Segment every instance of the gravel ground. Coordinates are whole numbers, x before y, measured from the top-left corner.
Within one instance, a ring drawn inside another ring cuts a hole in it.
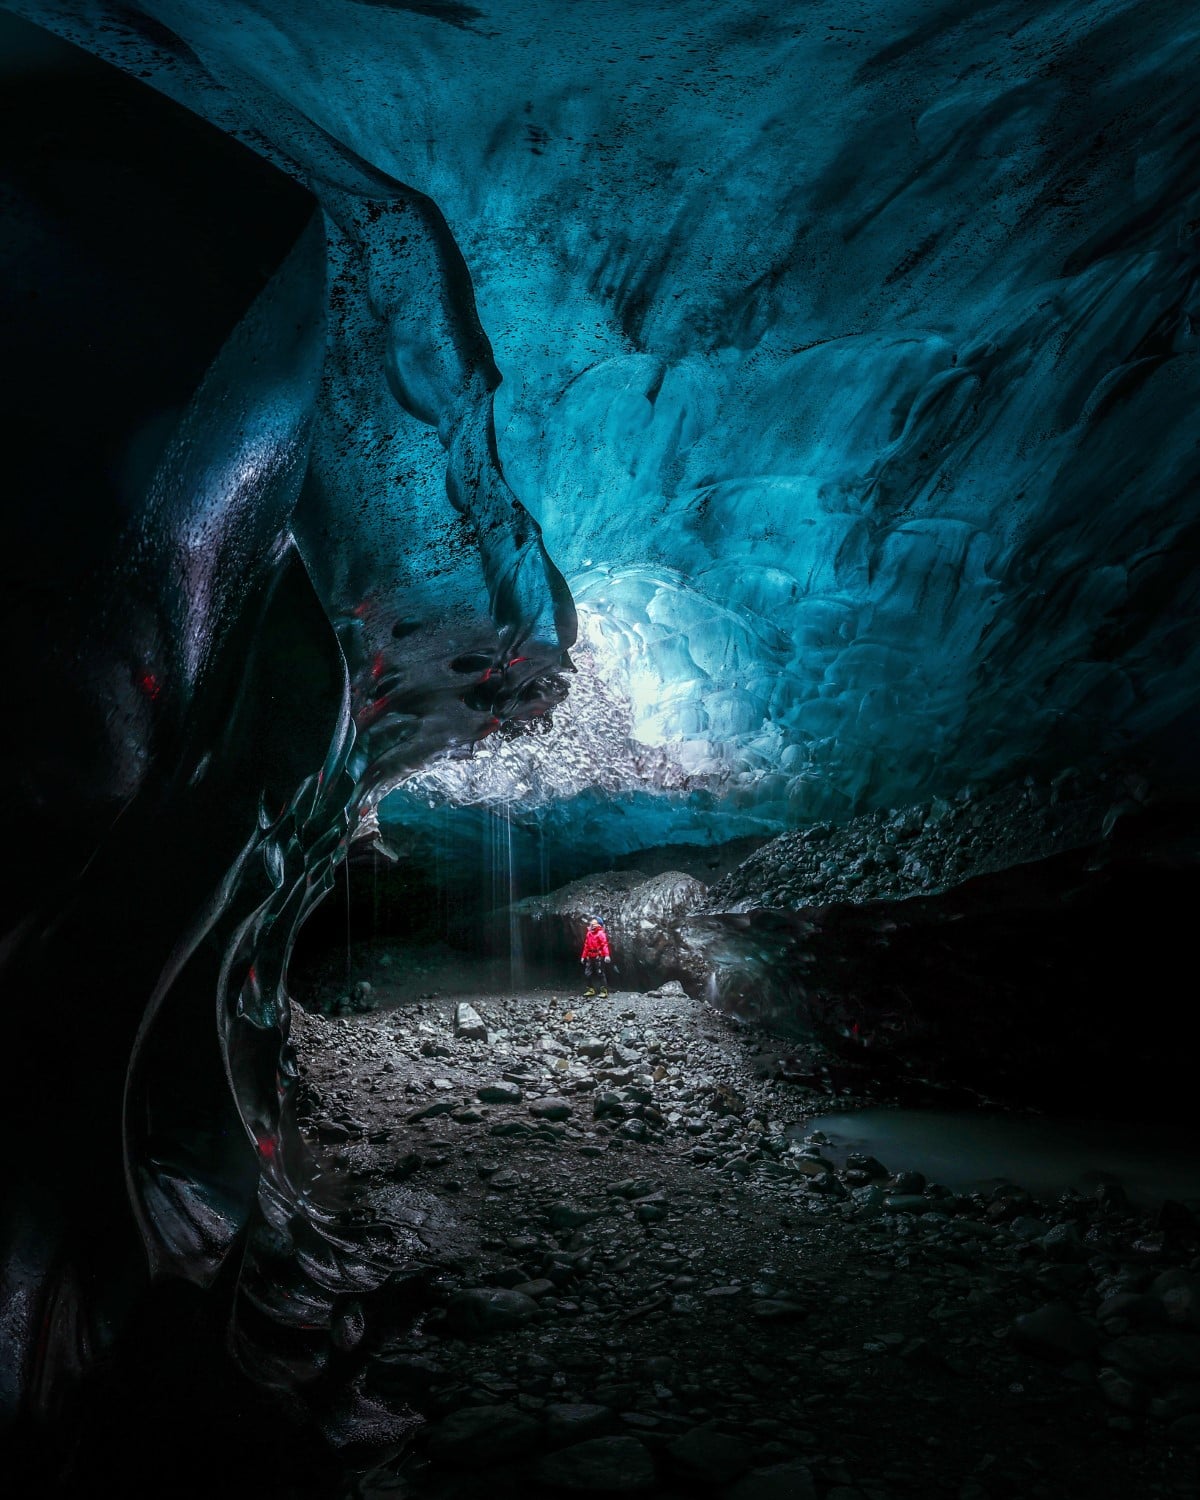
[[[1200,1491],[1200,1245],[1190,1207],[1170,1205],[1153,1220],[1129,1208],[1114,1188],[1038,1203],[1014,1184],[989,1195],[957,1196],[895,1162],[838,1158],[804,1125],[832,1096],[786,1081],[785,1072],[821,1080],[823,1060],[724,1018],[677,990],[584,998],[565,990],[404,996],[384,981],[368,999],[377,1009],[336,1020],[298,1009],[293,1033],[303,1073],[301,1120],[325,1179],[343,1192],[348,1220],[385,1219],[404,1228],[415,1259],[432,1267],[433,1306],[372,1358],[368,1381],[423,1413],[428,1426],[403,1458],[355,1480],[352,1494],[444,1497],[590,1494],[711,1495],[722,1500],[882,1500],[886,1497],[1189,1497]]]

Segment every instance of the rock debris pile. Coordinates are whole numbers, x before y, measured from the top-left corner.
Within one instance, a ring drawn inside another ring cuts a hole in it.
[[[1135,814],[1151,794],[1146,778],[1138,771],[1087,778],[1069,770],[1047,782],[1032,778],[982,793],[965,786],[955,797],[860,815],[838,826],[822,822],[772,839],[709,889],[704,911],[735,914],[759,907],[796,908],[840,901],[895,900],[932,893],[974,877],[1099,841],[1110,833],[1120,818]]]
[[[963,1499],[1194,1494],[1200,1424],[1200,1245],[1193,1205],[1165,1204],[1154,1217],[1127,1204],[1116,1187],[1039,1203],[1013,1183],[986,1193],[957,1194],[899,1163],[838,1154],[804,1122],[831,1100],[782,1081],[775,1044],[694,1003],[677,986],[586,1001],[562,992],[430,999],[394,1012],[334,1020],[298,1013],[295,1038],[303,1074],[301,1119],[325,1175],[346,1185],[348,1222],[382,1219],[404,1228],[431,1281],[427,1310],[374,1343],[365,1378],[373,1390],[416,1407],[428,1424],[400,1467],[407,1493],[443,1497],[490,1495],[709,1495],[724,1500],[866,1500],[942,1493]]]

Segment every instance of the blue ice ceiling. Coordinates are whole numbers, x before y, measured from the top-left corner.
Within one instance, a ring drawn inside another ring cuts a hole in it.
[[[331,341],[295,536],[350,661],[362,742],[400,778],[417,765],[412,726],[423,751],[472,738],[479,726],[454,717],[473,663],[519,658],[525,639],[570,645],[579,611],[576,686],[551,735],[514,742],[388,803],[402,821],[437,799],[562,804],[598,847],[639,842],[624,811],[642,817],[646,840],[777,827],[1077,759],[1115,755],[1191,726],[1197,692],[1197,152],[1194,118],[1200,27],[1184,3],[638,3],[603,0],[393,4],[346,0],[143,0],[134,10],[27,0],[12,7],[169,91],[307,181],[327,208]],[[547,684],[529,669],[496,717],[544,708]],[[650,817],[646,788],[676,788]],[[380,209],[389,181],[416,191]]]

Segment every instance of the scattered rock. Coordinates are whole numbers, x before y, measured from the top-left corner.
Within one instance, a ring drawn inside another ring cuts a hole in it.
[[[464,1040],[486,1041],[488,1036],[487,1026],[477,1010],[468,1002],[461,1002],[456,1006],[455,1019],[455,1035]]]
[[[437,1424],[430,1436],[429,1451],[439,1461],[457,1467],[474,1467],[485,1462],[510,1460],[531,1452],[539,1441],[540,1429],[536,1420],[512,1405],[499,1404],[467,1407],[452,1413]]]
[[[1099,1336],[1094,1326],[1065,1304],[1056,1302],[1043,1305],[1031,1313],[1020,1316],[1014,1322],[1014,1334],[1019,1344],[1031,1352],[1048,1359],[1062,1361],[1092,1354],[1099,1342]]]
[[[757,1299],[750,1304],[750,1312],[756,1319],[766,1322],[794,1321],[808,1316],[807,1309],[795,1302],[784,1299]]]
[[[899,1214],[923,1214],[930,1206],[929,1201],[922,1196],[910,1194],[894,1194],[886,1197],[883,1201],[883,1207],[887,1212]]]
[[[516,1104],[522,1101],[523,1096],[521,1088],[516,1084],[509,1082],[498,1082],[482,1086],[477,1091],[476,1096],[479,1101],[488,1104]]]
[[[573,1108],[567,1100],[555,1097],[550,1097],[532,1102],[529,1106],[529,1113],[536,1118],[556,1122],[561,1122],[570,1119],[574,1112]]]
[[[817,1493],[810,1470],[804,1464],[784,1463],[753,1471],[738,1480],[727,1493],[725,1500],[816,1500]]]
[[[448,1331],[462,1337],[482,1337],[524,1325],[537,1312],[537,1304],[533,1299],[519,1292],[507,1288],[487,1287],[460,1290],[451,1296],[446,1313],[446,1326]]]
[[[367,1225],[376,1206],[431,1252],[445,1307],[417,1324],[410,1355],[389,1338],[408,1316],[377,1318],[374,1294],[336,1301],[328,1336],[342,1354],[365,1350],[369,1383],[429,1417],[429,1456],[476,1474],[531,1454],[542,1461],[497,1479],[498,1489],[539,1482],[551,1493],[720,1492],[720,1500],[813,1500],[813,1473],[825,1499],[871,1500],[927,1490],[940,1465],[924,1438],[950,1440],[938,1409],[949,1393],[974,1422],[982,1409],[1044,1412],[1074,1440],[1101,1414],[1089,1437],[1132,1454],[1145,1434],[1147,1466],[1200,1423],[1195,1274],[1175,1264],[1200,1252],[1186,1204],[1166,1228],[1111,1188],[1062,1198],[1055,1209],[1010,1183],[987,1196],[952,1192],[858,1152],[844,1157],[816,1130],[797,1146],[813,1089],[781,1083],[774,1050],[752,1055],[736,1028],[700,1007],[680,1023],[640,997],[583,1003],[570,1021],[560,1001],[491,998],[489,1048],[447,1045],[454,1002],[421,1008],[411,1036],[391,1017],[321,1024],[334,1068],[302,1081],[301,1121],[310,1138],[333,1127],[321,1159],[342,1174],[352,1204],[337,1215],[338,1226]],[[1021,1488],[999,1460],[970,1492],[979,1499]],[[805,1069],[825,1093],[843,1090],[813,1044],[803,1045]],[[859,1471],[868,1434],[879,1430],[876,1463]],[[567,1470],[550,1461],[579,1450],[594,1457]],[[591,1058],[574,1047],[576,1033],[600,1049]],[[1064,1477],[1049,1460],[1048,1490]],[[1158,1493],[1130,1480],[1125,1493]],[[1131,1246],[1153,1237],[1153,1254]]]
[[[544,1409],[546,1439],[551,1446],[560,1446],[579,1442],[607,1434],[615,1421],[613,1412],[605,1406],[585,1403],[550,1403]]]
[[[552,1227],[559,1229],[576,1229],[591,1222],[601,1216],[601,1211],[579,1209],[568,1203],[562,1202],[551,1205],[547,1217]]]
[[[622,1435],[593,1438],[561,1449],[544,1457],[538,1467],[538,1476],[545,1485],[571,1493],[594,1494],[621,1494],[642,1492],[651,1488],[655,1480],[654,1463],[645,1446],[635,1437]]]
[[[693,1480],[708,1485],[724,1485],[739,1477],[750,1468],[751,1454],[746,1444],[706,1424],[691,1429],[669,1444],[667,1451],[674,1464]]]
[[[548,1278],[543,1277],[514,1284],[513,1290],[536,1301],[541,1298],[555,1291],[555,1283]]]
[[[926,1177],[919,1171],[903,1171],[895,1176],[893,1183],[893,1192],[897,1195],[906,1196],[923,1194],[926,1187]]]
[[[406,1117],[409,1123],[413,1123],[434,1118],[452,1113],[455,1108],[454,1102],[447,1100],[439,1100],[412,1112]]]
[[[1165,1330],[1125,1335],[1104,1346],[1101,1352],[1105,1361],[1128,1374],[1144,1378],[1152,1383],[1200,1377],[1200,1338],[1187,1333]]]
[[[1087,1258],[1088,1252],[1081,1240],[1076,1226],[1070,1222],[1054,1226],[1041,1241],[1041,1248],[1050,1260],[1060,1262],[1078,1262]]]

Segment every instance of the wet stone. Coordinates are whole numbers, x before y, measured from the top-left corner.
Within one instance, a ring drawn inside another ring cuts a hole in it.
[[[517,1283],[512,1289],[517,1292],[536,1300],[554,1292],[556,1284],[548,1278],[543,1277]]]
[[[806,1176],[815,1177],[830,1175],[835,1171],[834,1164],[816,1152],[806,1152],[794,1157],[793,1162],[795,1169]]]
[[[1130,1324],[1151,1326],[1163,1324],[1165,1318],[1165,1311],[1162,1301],[1153,1296],[1131,1292],[1118,1292],[1106,1298],[1097,1309],[1096,1316],[1101,1325],[1115,1319],[1121,1319]]]
[[[1075,1262],[1084,1260],[1088,1253],[1079,1236],[1076,1226],[1072,1223],[1059,1224],[1049,1231],[1041,1241],[1041,1247],[1048,1259],[1058,1262]]]
[[[536,1118],[553,1122],[560,1122],[568,1120],[574,1113],[573,1108],[568,1101],[560,1098],[546,1098],[532,1102],[529,1106],[529,1112]]]
[[[735,1482],[726,1494],[725,1500],[816,1500],[817,1493],[810,1470],[804,1465],[793,1463],[783,1463],[751,1472]]]
[[[655,1191],[655,1184],[648,1178],[631,1178],[607,1184],[606,1191],[610,1195],[633,1200],[647,1197]]]
[[[417,1232],[444,1271],[429,1291],[435,1309],[416,1333],[365,1357],[370,1389],[419,1409],[431,1423],[422,1445],[435,1464],[412,1472],[413,1500],[468,1500],[474,1495],[646,1494],[648,1500],[815,1500],[854,1491],[857,1500],[903,1500],[909,1493],[986,1500],[1022,1493],[1051,1500],[1071,1463],[1099,1498],[1112,1452],[1125,1495],[1174,1500],[1177,1490],[1145,1481],[1172,1442],[1190,1463],[1189,1420],[1200,1418],[1200,1374],[1126,1340],[1154,1333],[1192,1339],[1192,1272],[1163,1268],[1188,1262],[1200,1247],[1181,1230],[1164,1259],[1148,1260],[1128,1247],[1154,1225],[1152,1213],[1095,1195],[1062,1198],[1057,1209],[1010,1183],[991,1193],[955,1193],[888,1169],[806,1130],[805,1113],[824,1102],[742,1057],[746,1033],[704,1013],[653,1040],[646,1026],[654,1011],[638,996],[640,1066],[610,1007],[566,1007],[489,995],[490,1046],[452,1041],[452,999],[401,1027],[378,1023],[378,1057],[341,1043],[304,1095],[309,1135],[320,1120],[347,1128],[355,1104],[369,1133],[390,1126],[387,1149],[335,1145],[321,1156]],[[993,1413],[1012,1418],[1013,1448],[965,1488],[974,1461],[962,1432],[987,1429]],[[1048,1443],[1041,1472],[1017,1473],[1025,1424],[1061,1434],[1062,1462]],[[449,1061],[408,1068],[424,1037],[449,1040]],[[358,1314],[328,1329],[336,1348],[363,1350]],[[586,1066],[571,1044],[594,1033],[617,1046]],[[516,1107],[489,1108],[483,1089],[513,1085]],[[394,1159],[416,1172],[411,1190],[394,1190]],[[467,1184],[448,1216],[446,1171]],[[644,1145],[616,1131],[634,1120],[649,1130]],[[432,1368],[393,1350],[436,1349]],[[1046,1240],[1056,1229],[1067,1250],[1061,1261]],[[662,1059],[671,1073],[652,1085],[648,1072]],[[392,1093],[361,1097],[364,1077]],[[435,1094],[435,1071],[454,1084]]]
[[[590,1439],[561,1449],[545,1457],[538,1466],[538,1476],[545,1485],[570,1493],[583,1494],[622,1494],[644,1492],[653,1486],[655,1479],[653,1460],[645,1446],[634,1436],[623,1435]]]
[[[898,1195],[923,1195],[926,1185],[926,1178],[920,1171],[901,1171],[895,1178],[893,1184],[893,1192]]]
[[[434,1118],[453,1113],[455,1106],[451,1101],[440,1100],[418,1109],[407,1116],[407,1122],[413,1123]]]
[[[450,1414],[434,1428],[429,1444],[430,1454],[441,1462],[457,1467],[471,1467],[487,1461],[503,1461],[523,1456],[533,1450],[540,1436],[540,1429],[537,1421],[512,1404],[471,1406]]]
[[[883,1207],[885,1211],[897,1214],[923,1214],[929,1207],[929,1201],[922,1196],[911,1194],[894,1194],[884,1198]]]
[[[885,1179],[891,1176],[887,1168],[873,1156],[855,1152],[849,1154],[847,1158],[847,1167],[853,1170],[860,1171],[870,1178]]]
[[[670,1443],[667,1451],[672,1462],[694,1480],[706,1484],[723,1485],[741,1476],[750,1467],[751,1453],[744,1443],[707,1425],[692,1428]]]
[[[788,1299],[759,1299],[750,1304],[751,1315],[760,1321],[771,1322],[794,1321],[807,1316],[807,1309]]]
[[[491,1287],[467,1289],[454,1293],[447,1306],[446,1322],[447,1330],[461,1337],[482,1337],[524,1325],[536,1312],[537,1304],[532,1298],[511,1289]]]
[[[1161,1304],[1168,1323],[1183,1330],[1200,1331],[1200,1280],[1190,1276],[1188,1280],[1178,1279],[1167,1285],[1160,1293]]]
[[[1014,1334],[1018,1343],[1027,1350],[1044,1358],[1063,1361],[1088,1355],[1094,1351],[1100,1339],[1095,1327],[1066,1304],[1056,1302],[1045,1304],[1029,1314],[1019,1316],[1014,1322]]]
[[[1199,1378],[1200,1374],[1200,1338],[1186,1333],[1165,1330],[1160,1332],[1147,1332],[1123,1336],[1104,1346],[1102,1355],[1106,1362],[1128,1373],[1155,1382]]]
[[[856,1218],[863,1219],[878,1219],[885,1211],[886,1196],[882,1188],[877,1185],[856,1189],[850,1196]]]
[[[548,1403],[544,1410],[546,1439],[553,1447],[575,1443],[607,1434],[615,1419],[609,1407],[590,1403]]]
[[[570,1204],[561,1202],[551,1206],[547,1216],[552,1227],[558,1229],[576,1229],[600,1217],[599,1211],[579,1209]]]
[[[1145,1393],[1142,1384],[1127,1374],[1113,1368],[1104,1368],[1099,1371],[1097,1379],[1099,1388],[1107,1401],[1112,1405],[1123,1411],[1139,1411],[1145,1403]]]
[[[513,1082],[497,1082],[478,1088],[476,1096],[479,1101],[488,1104],[515,1104],[521,1102],[523,1096],[521,1088]]]
[[[455,1015],[455,1035],[461,1039],[487,1041],[487,1026],[477,1010],[467,1002],[462,1002],[457,1005]]]
[[[1044,1220],[1029,1216],[1019,1216],[1010,1222],[1008,1228],[1011,1235],[1021,1243],[1031,1243],[1045,1237],[1049,1227]]]

